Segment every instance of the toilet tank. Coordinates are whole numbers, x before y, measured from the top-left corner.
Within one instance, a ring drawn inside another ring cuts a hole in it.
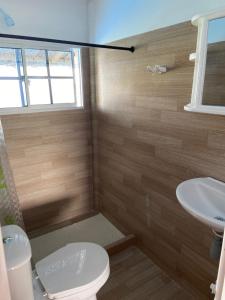
[[[8,276],[11,295],[11,300],[34,300],[33,291],[32,280],[31,257],[31,248],[29,240],[26,234],[19,226],[15,225],[8,225],[2,227],[2,233],[5,253]]]

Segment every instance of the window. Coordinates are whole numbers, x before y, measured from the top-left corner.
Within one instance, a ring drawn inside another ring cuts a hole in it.
[[[80,54],[80,49],[72,49],[67,51],[35,49],[0,48],[0,109],[7,108],[26,108],[30,107],[34,108],[45,107],[51,107],[56,106],[61,107],[64,105],[72,105],[78,107],[82,107],[81,73]]]

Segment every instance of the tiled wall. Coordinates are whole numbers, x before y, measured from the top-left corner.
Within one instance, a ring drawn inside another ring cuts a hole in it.
[[[128,46],[135,46],[136,50],[134,54],[127,52],[98,50],[95,54],[96,100],[95,107],[95,127],[96,161],[98,177],[96,181],[96,200],[99,204],[102,212],[114,219],[138,237],[140,245],[153,259],[187,286],[193,287],[209,297],[209,284],[216,279],[217,266],[209,257],[209,251],[212,235],[210,229],[197,221],[183,210],[176,199],[176,188],[179,183],[187,179],[202,176],[211,176],[225,181],[225,117],[185,112],[183,108],[190,100],[194,66],[193,62],[189,62],[189,54],[195,51],[197,34],[195,29],[189,22],[173,26],[119,41],[114,44]],[[157,74],[153,75],[146,71],[146,66],[155,64],[168,65],[168,73],[161,75]]]

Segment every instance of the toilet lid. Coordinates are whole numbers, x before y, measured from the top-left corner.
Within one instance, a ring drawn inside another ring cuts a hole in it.
[[[41,282],[50,299],[58,298],[69,294],[73,294],[78,288],[86,288],[99,278],[109,267],[109,258],[107,252],[99,245],[91,243],[71,243],[51,254],[37,263],[36,266],[36,271]]]

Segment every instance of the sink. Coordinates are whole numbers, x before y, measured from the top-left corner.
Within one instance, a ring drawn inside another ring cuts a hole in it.
[[[209,226],[213,229],[218,232],[223,232],[225,225],[225,183],[209,177],[205,178],[198,178],[185,181],[178,185],[176,192],[177,197],[179,202],[184,209],[194,217],[205,224]]]

